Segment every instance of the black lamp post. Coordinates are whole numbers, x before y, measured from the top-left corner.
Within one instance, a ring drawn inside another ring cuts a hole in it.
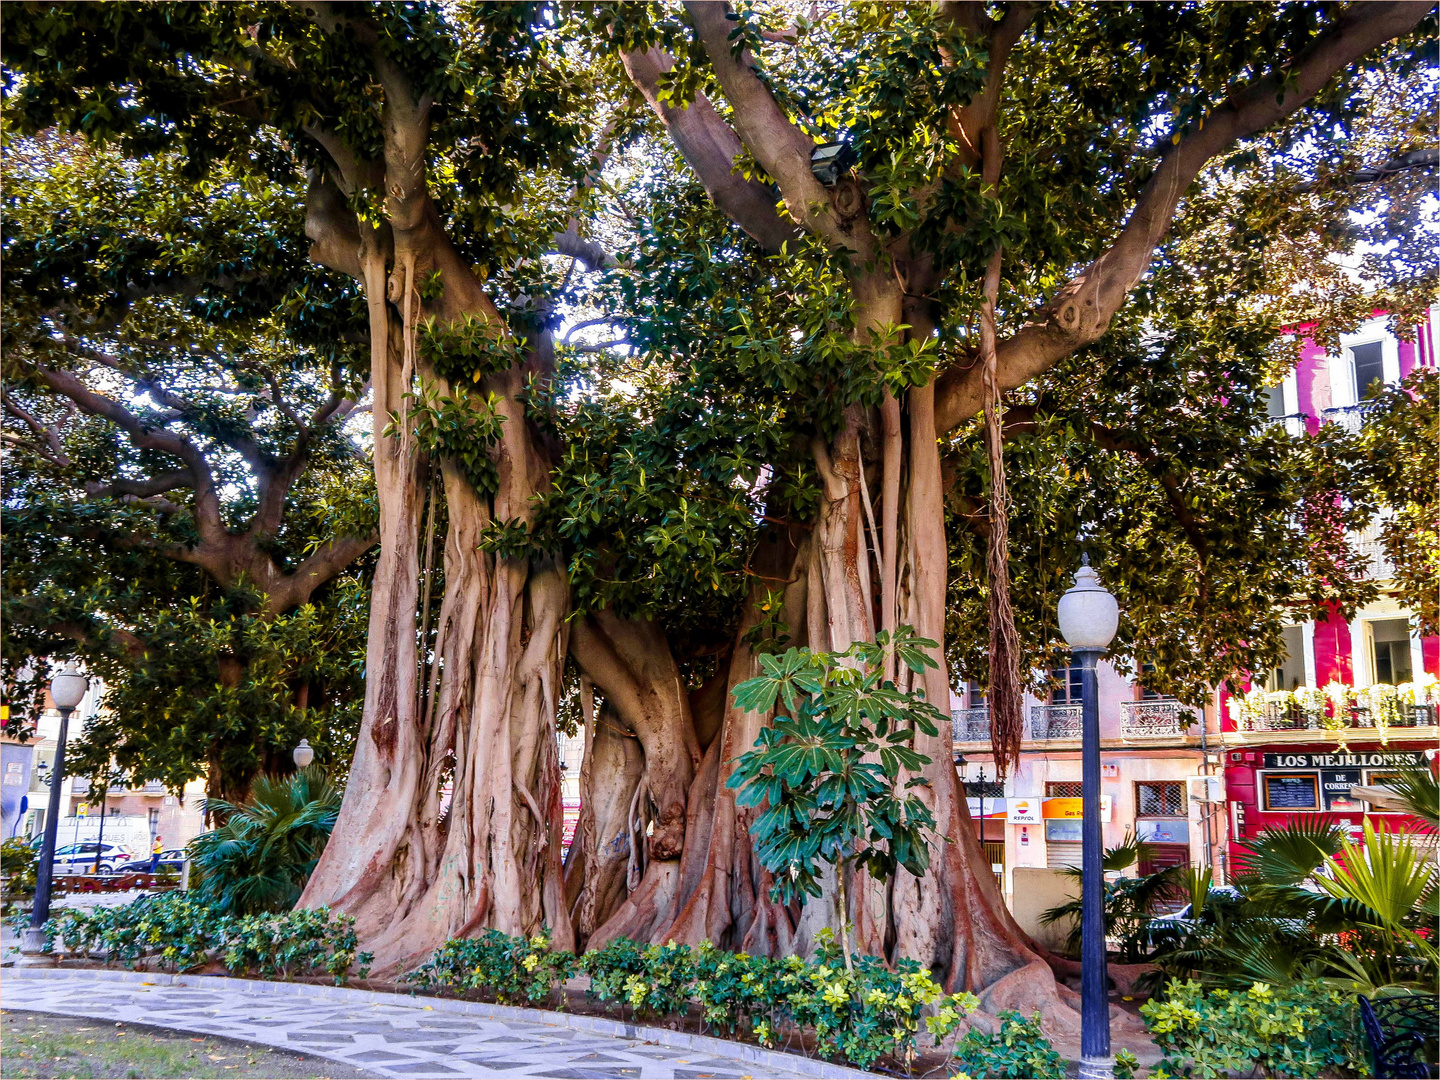
[[[1082,968],[1081,977],[1082,1017],[1080,1077],[1084,1080],[1113,1077],[1114,1061],[1111,1049],[1103,901],[1102,841],[1100,815],[1100,764],[1097,663],[1106,652],[1118,626],[1118,604],[1089,565],[1088,555],[1082,555],[1082,566],[1075,576],[1075,585],[1060,598],[1058,613],[1060,631],[1080,663],[1082,676]]]
[[[50,682],[50,695],[60,717],[56,751],[51,771],[49,799],[39,863],[36,876],[36,888],[29,927],[21,951],[26,954],[37,955],[42,954],[45,941],[43,928],[49,913],[61,791],[65,777],[64,758],[70,715],[83,699],[88,689],[88,680],[76,670],[71,660]]]

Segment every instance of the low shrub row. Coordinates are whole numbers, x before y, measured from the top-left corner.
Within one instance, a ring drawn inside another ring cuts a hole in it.
[[[589,995],[598,1002],[625,1007],[634,1018],[654,1021],[692,1016],[718,1035],[753,1037],[763,1045],[774,1046],[787,1031],[792,1036],[810,1035],[819,1056],[868,1068],[884,1056],[907,1068],[915,1059],[921,1026],[939,1043],[979,1004],[971,993],[948,995],[917,962],[902,960],[893,971],[875,957],[856,957],[848,970],[832,937],[823,938],[814,963],[793,956],[778,960],[724,951],[704,941],[699,945],[642,945],[622,938],[579,956],[553,949],[545,934],[523,940],[492,930],[476,938],[448,942],[408,978],[415,985],[433,990],[475,990],[506,1003],[552,1003],[564,1007],[560,986],[576,972],[590,976]],[[1003,1013],[1000,1032],[992,1037],[972,1029],[956,1048],[956,1058],[972,1076],[1062,1076],[1063,1062],[1040,1031],[1037,1020]]]
[[[1207,990],[1194,980],[1171,980],[1162,999],[1145,1003],[1140,1010],[1158,1046],[1167,1054],[1159,1069],[1150,1075],[1157,1077],[1176,1076],[1190,1077],[1261,1076],[1310,1078],[1338,1075],[1366,1076],[1372,1074],[1358,1024],[1358,998],[1316,979],[1278,988],[1256,982],[1248,991]]]
[[[91,958],[131,968],[146,960],[160,969],[181,972],[219,961],[230,974],[282,979],[327,974],[342,986],[352,973],[364,979],[372,955],[359,952],[353,918],[321,908],[297,910],[285,913],[238,916],[222,914],[215,906],[174,892],[144,896],[124,906],[86,910],[62,909],[45,924],[46,952]]]

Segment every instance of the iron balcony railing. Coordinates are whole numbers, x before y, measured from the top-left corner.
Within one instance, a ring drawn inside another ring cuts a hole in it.
[[[1082,707],[1077,704],[1052,704],[1031,706],[1030,737],[1035,740],[1080,738],[1082,731]]]
[[[1304,709],[1293,703],[1265,704],[1262,714],[1248,717],[1242,722],[1243,729],[1255,731],[1334,730],[1332,717],[1326,708],[1319,712]],[[1396,702],[1387,726],[1409,728],[1437,725],[1437,706],[1432,704],[1414,704]],[[1375,729],[1376,721],[1369,706],[1351,705],[1342,710],[1343,729]]]
[[[1289,435],[1296,437],[1303,437],[1307,432],[1307,423],[1309,416],[1304,413],[1295,413],[1272,417],[1271,422],[1277,424],[1282,424]]]
[[[1322,413],[1324,420],[1340,424],[1353,433],[1358,433],[1364,424],[1366,415],[1373,406],[1373,402],[1364,402],[1357,404],[1334,408],[1325,409]]]
[[[1195,721],[1193,715],[1178,700],[1163,698],[1120,703],[1121,735],[1125,738],[1151,736],[1182,736]]]
[[[1368,578],[1374,581],[1389,581],[1395,576],[1395,567],[1385,548],[1380,525],[1374,524],[1363,530],[1356,538],[1358,553],[1365,564]]]
[[[953,710],[951,715],[952,723],[952,740],[957,743],[970,742],[989,742],[991,737],[988,707],[980,706],[970,708]]]

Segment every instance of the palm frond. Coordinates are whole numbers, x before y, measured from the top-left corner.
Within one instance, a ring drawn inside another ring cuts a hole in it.
[[[1336,821],[1326,814],[1311,820],[1298,816],[1285,826],[1266,830],[1258,836],[1247,840],[1235,853],[1236,884],[1244,888],[1250,885],[1289,886],[1297,885],[1311,877],[1328,857],[1340,851],[1345,835]]]
[[[324,848],[338,815],[343,792],[313,766],[287,777],[265,776],[256,781],[245,804],[222,804],[227,817],[223,825],[192,840],[190,848],[199,896],[226,912],[236,914],[284,910],[293,907]]]
[[[1429,769],[1406,769],[1386,776],[1384,786],[1395,793],[1404,804],[1410,814],[1426,822],[1431,832],[1440,829],[1440,782]]]

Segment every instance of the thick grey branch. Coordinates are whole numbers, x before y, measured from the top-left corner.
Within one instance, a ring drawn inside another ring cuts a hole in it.
[[[659,101],[659,77],[673,68],[674,58],[654,47],[645,52],[622,52],[622,60],[629,76],[664,125],[687,164],[691,167],[712,201],[768,252],[778,252],[785,242],[798,236],[798,229],[777,212],[775,196],[761,183],[743,178],[734,172],[734,162],[744,154],[744,145],[702,93],[687,109]]]

